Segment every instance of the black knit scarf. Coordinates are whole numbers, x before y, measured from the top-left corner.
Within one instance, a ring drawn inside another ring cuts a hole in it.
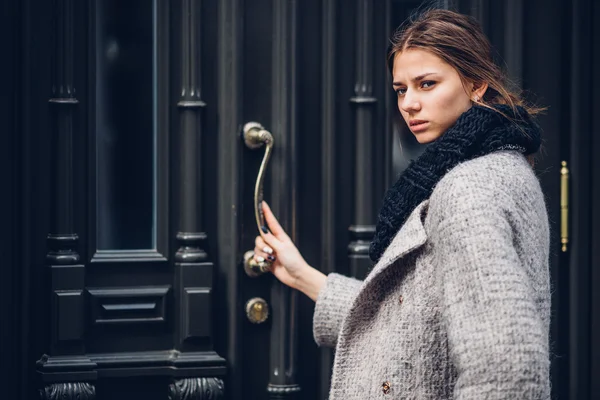
[[[519,151],[526,155],[536,153],[541,143],[540,128],[524,108],[517,107],[516,113],[511,107],[504,105],[497,105],[493,107],[510,118],[506,118],[498,112],[482,106],[475,105],[460,116],[454,125],[450,128],[438,139],[430,145],[416,161],[412,161],[395,183],[386,193],[379,215],[374,238],[370,246],[370,259],[377,262],[407,218],[417,205],[429,198],[435,186],[449,170],[462,162],[500,150],[510,149]]]

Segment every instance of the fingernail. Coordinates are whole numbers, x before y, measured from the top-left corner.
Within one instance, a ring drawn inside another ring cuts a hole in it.
[[[266,226],[262,226],[261,229],[264,233],[269,233],[269,232]]]
[[[270,255],[267,257],[268,260],[272,262],[275,261],[276,258],[274,257],[276,256]]]
[[[266,260],[261,256],[257,256],[256,259],[257,262],[263,262]]]
[[[263,249],[264,252],[268,254],[272,254],[273,252],[273,251],[270,247],[266,246]]]

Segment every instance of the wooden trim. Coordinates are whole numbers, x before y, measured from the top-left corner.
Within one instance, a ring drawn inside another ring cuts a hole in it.
[[[297,154],[298,150],[297,131],[297,81],[296,77],[298,5],[294,0],[275,1],[273,5],[272,90],[272,119],[271,128],[276,148],[272,156],[270,169],[271,185],[271,205],[280,222],[294,241],[297,237],[297,183]],[[272,310],[272,321],[269,382],[267,390],[271,399],[292,398],[300,389],[296,374],[296,344],[297,340],[294,330],[297,317],[297,292],[274,280],[271,293],[271,304],[278,304]]]
[[[336,105],[335,101],[336,95],[336,79],[337,75],[336,66],[337,49],[336,32],[337,26],[336,21],[337,13],[335,0],[325,0],[322,4],[322,47],[321,51],[322,63],[322,90],[321,94],[322,100],[322,154],[321,158],[322,172],[321,228],[322,232],[321,269],[323,273],[328,274],[336,270],[336,226],[336,190],[337,186],[336,173]],[[327,399],[329,393],[331,372],[333,365],[334,354],[332,349],[323,347],[320,351],[320,367],[319,392],[320,399]]]
[[[373,7],[373,2],[369,0],[357,0],[356,73],[356,79],[354,87],[354,95],[350,100],[355,109],[356,142],[355,147],[356,160],[355,167],[355,204],[353,224],[350,228],[349,261],[351,276],[363,278],[372,264],[368,254],[369,243],[373,236],[375,230],[373,177],[374,162],[373,151],[373,133],[375,105],[377,100],[373,95],[373,32],[374,28]]]
[[[523,25],[524,21],[523,14],[523,9],[524,5],[522,0],[505,0],[505,16],[504,39],[504,57],[506,61],[508,72],[514,82],[520,86],[522,82],[523,72],[523,47],[524,43],[523,32]]]
[[[180,89],[180,96],[177,106],[179,110],[179,145],[177,157],[179,161],[178,170],[179,215],[177,222],[178,232],[196,233],[202,231],[202,195],[200,194],[202,186],[202,177],[199,173],[202,160],[197,156],[201,153],[202,127],[202,108],[206,105],[201,97],[201,40],[200,36],[202,19],[200,0],[182,0],[179,19],[181,44],[179,85]],[[207,254],[200,246],[200,242],[192,242],[184,243],[180,241],[178,250],[175,256],[177,261],[188,262],[202,261],[207,259]]]
[[[217,167],[218,175],[217,210],[218,236],[217,245],[218,267],[224,301],[222,312],[226,317],[221,319],[225,322],[222,332],[226,337],[226,357],[231,367],[228,371],[228,384],[227,391],[232,399],[243,398],[242,342],[243,338],[241,334],[244,318],[240,297],[240,282],[242,251],[240,242],[242,234],[241,223],[241,203],[240,192],[242,185],[240,178],[242,141],[240,136],[241,118],[241,101],[243,93],[242,77],[243,31],[243,0],[220,0],[218,4],[219,31],[218,62],[218,163]]]
[[[73,176],[74,166],[73,157],[74,111],[79,102],[75,96],[74,79],[74,25],[73,0],[56,0],[55,5],[54,36],[54,54],[52,92],[49,101],[53,123],[52,128],[53,145],[52,152],[52,205],[50,209],[50,231],[48,235],[48,245],[49,251],[46,258],[50,268],[51,296],[51,356],[60,355],[83,351],[84,305],[83,295],[85,268],[79,264],[80,258],[78,251],[78,236],[74,231],[74,201]]]
[[[600,379],[596,378],[600,376],[600,291],[597,290],[600,286],[600,243],[600,211],[597,207],[600,203],[600,157],[600,141],[596,139],[600,130],[600,117],[598,113],[600,109],[600,102],[596,96],[592,96],[592,109],[596,111],[592,115],[590,134],[593,138],[591,151],[593,155],[591,168],[592,174],[592,195],[591,204],[595,205],[592,211],[592,218],[591,223],[594,228],[592,232],[590,245],[592,250],[591,261],[591,288],[596,289],[591,291],[591,328],[590,335],[592,339],[590,354],[591,366],[590,370],[591,384],[590,393],[600,395]],[[589,41],[596,44],[590,49],[591,55],[592,70],[597,71],[600,66],[600,51],[597,44],[600,40],[600,30],[596,26],[593,30],[593,36]],[[596,2],[591,13],[593,21],[598,21],[600,17],[600,8]],[[597,94],[600,89],[600,79],[595,78],[593,82],[593,86],[590,93]]]
[[[586,85],[581,85],[581,77],[593,76],[591,53],[592,45],[592,0],[573,0],[571,58],[572,62],[571,79],[571,141],[570,168],[572,177],[570,211],[571,228],[570,247],[570,327],[569,331],[570,341],[569,399],[585,399],[590,398],[591,379],[590,374],[590,314],[591,242],[593,206],[591,202],[591,191],[592,179],[591,162],[593,158],[591,142],[592,134],[593,94]]]

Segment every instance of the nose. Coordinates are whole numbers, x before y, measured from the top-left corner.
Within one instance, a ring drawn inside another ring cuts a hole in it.
[[[418,98],[409,90],[408,90],[403,97],[399,99],[399,106],[401,110],[407,113],[415,112],[420,110],[421,106]]]

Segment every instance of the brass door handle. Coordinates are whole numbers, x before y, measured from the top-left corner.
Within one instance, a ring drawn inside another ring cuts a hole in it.
[[[260,124],[256,122],[247,122],[243,128],[243,138],[245,145],[251,149],[257,149],[265,145],[266,147],[264,155],[259,171],[255,186],[254,195],[254,210],[257,227],[260,233],[261,228],[265,225],[261,204],[264,196],[263,187],[266,170],[271,154],[273,146],[273,135]],[[262,262],[256,262],[253,257],[255,252],[249,251],[244,254],[244,268],[246,273],[251,277],[255,277],[269,271],[270,264],[266,260]]]
[[[561,198],[560,202],[561,214],[561,238],[562,252],[566,252],[568,243],[568,214],[569,208],[568,199],[569,195],[568,191],[569,179],[569,171],[566,161],[562,161],[560,175],[561,173]]]

